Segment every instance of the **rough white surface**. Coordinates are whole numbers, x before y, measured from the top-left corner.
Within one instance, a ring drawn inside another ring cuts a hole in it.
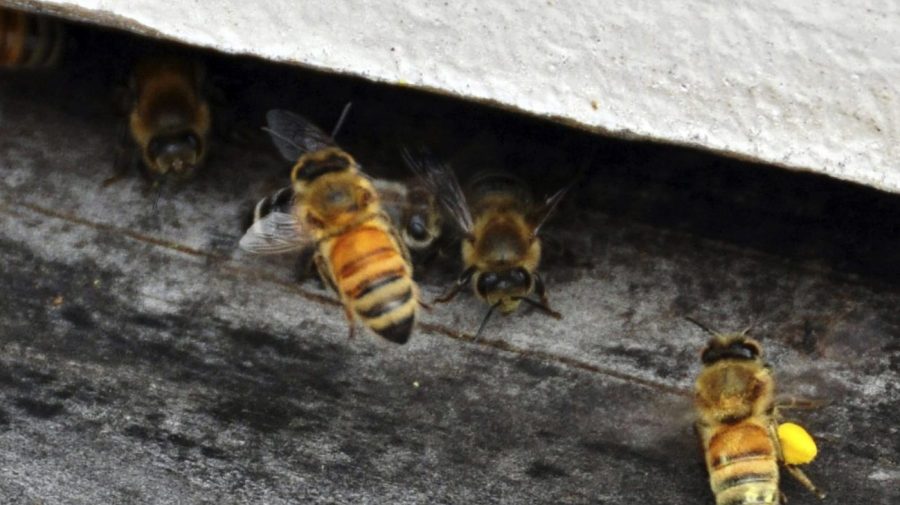
[[[31,7],[164,36],[233,53],[244,53],[482,100],[617,135],[694,145],[794,168],[805,169],[895,192],[900,191],[900,102],[900,1],[865,0],[720,2],[705,0],[615,2],[610,0],[514,0],[429,2],[397,0],[366,1],[332,0],[325,2],[214,0],[88,0],[58,1],[14,0],[0,2]]]

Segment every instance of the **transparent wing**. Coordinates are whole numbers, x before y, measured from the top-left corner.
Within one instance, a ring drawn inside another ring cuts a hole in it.
[[[337,147],[336,142],[325,132],[305,118],[290,111],[278,109],[272,109],[266,115],[268,127],[264,128],[269,134],[274,144],[282,157],[291,162],[295,162],[302,154],[319,150],[329,147]]]
[[[273,211],[255,221],[240,240],[239,246],[242,250],[256,254],[279,254],[300,251],[315,244],[312,236],[304,231],[301,225],[293,214]]]
[[[464,233],[471,234],[474,228],[473,221],[467,201],[456,176],[451,167],[447,164],[438,160],[426,150],[422,149],[417,155],[413,155],[408,149],[403,149],[403,157],[408,166],[421,180],[426,187],[437,199]]]
[[[398,229],[404,226],[403,219],[404,213],[407,206],[408,192],[406,186],[398,182],[377,178],[371,180],[379,196],[382,207],[387,213],[391,219],[393,223]]]
[[[553,214],[562,200],[574,186],[577,179],[572,179],[574,180],[546,199],[544,203],[534,214],[534,221],[535,223],[533,233],[534,237],[538,235],[542,227]]]

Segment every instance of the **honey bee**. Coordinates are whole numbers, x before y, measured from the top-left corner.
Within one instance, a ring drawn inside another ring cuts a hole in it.
[[[470,284],[474,294],[490,306],[476,334],[477,340],[495,310],[499,309],[503,314],[513,313],[523,301],[534,306],[558,320],[562,316],[549,306],[544,283],[537,270],[541,255],[541,242],[539,235],[541,229],[572,185],[568,185],[551,196],[541,205],[536,204],[530,191],[521,180],[510,174],[499,172],[486,172],[475,177],[464,193],[452,169],[425,152],[415,157],[408,151],[404,151],[404,158],[411,169],[444,207],[463,234],[461,252],[464,269],[451,289],[435,302],[447,302]],[[538,301],[529,297],[536,292]]]
[[[194,176],[207,157],[211,118],[210,107],[202,92],[204,71],[198,63],[173,57],[152,57],[141,60],[135,67],[129,84],[130,108],[122,146],[131,155],[117,159],[116,175],[104,182],[108,184],[122,177],[133,165],[142,168],[141,173],[153,182],[163,178],[174,180],[185,180]],[[136,147],[128,149],[128,143]]]
[[[399,181],[375,178],[371,181],[380,198],[381,205],[401,237],[404,244],[413,256],[427,252],[442,235],[443,221],[438,204],[431,193],[415,180]],[[288,185],[258,202],[255,206],[252,219],[253,224],[273,212],[289,213],[294,201],[294,188]]]
[[[280,154],[294,164],[291,175],[292,186],[281,190],[259,204],[254,212],[256,220],[241,239],[240,248],[255,253],[277,253],[301,250],[312,245],[316,248],[314,260],[320,276],[339,296],[350,324],[350,337],[354,334],[356,318],[361,319],[365,326],[386,339],[399,344],[407,342],[415,325],[419,303],[418,288],[412,278],[412,266],[407,248],[396,232],[390,218],[382,207],[378,192],[370,179],[366,177],[353,157],[336,145],[333,139],[301,116],[284,110],[271,110],[267,115],[270,135]]]
[[[781,409],[798,408],[799,404],[776,404],[774,380],[770,368],[762,360],[762,349],[758,342],[743,333],[723,334],[706,329],[714,336],[702,353],[703,369],[696,383],[695,404],[698,415],[696,427],[704,452],[712,490],[718,505],[782,504],[782,496],[779,486],[779,462],[797,480],[820,498],[824,496],[797,465],[786,461],[784,448],[787,443],[779,439],[777,426]]]
[[[412,179],[401,181],[394,181],[383,179],[373,179],[372,181],[380,197],[383,206],[399,231],[404,243],[412,253],[422,253],[429,250],[442,235],[443,227],[443,218],[438,204],[433,194],[417,179]]]
[[[63,23],[56,19],[6,8],[0,7],[0,67],[37,69],[52,67],[58,63],[65,48],[65,29]]]

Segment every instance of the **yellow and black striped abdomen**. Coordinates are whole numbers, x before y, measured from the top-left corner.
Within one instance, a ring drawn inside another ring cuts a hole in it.
[[[396,241],[380,218],[375,218],[365,224],[339,236],[330,241],[327,253],[333,278],[343,300],[362,321],[368,327],[381,336],[396,343],[406,343],[414,326],[418,305],[417,289],[412,278],[412,269],[402,254]]]
[[[64,42],[64,31],[63,24],[58,20],[11,9],[0,8],[0,67],[15,68],[39,68],[52,66],[57,63],[63,50]]]
[[[706,461],[710,476],[710,483],[718,505],[779,504],[779,472],[775,447],[770,433],[764,425],[748,420],[732,425],[721,425],[707,438]]]

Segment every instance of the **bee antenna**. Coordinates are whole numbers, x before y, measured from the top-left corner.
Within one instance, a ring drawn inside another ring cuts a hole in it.
[[[479,341],[485,327],[494,312],[499,306],[501,302],[499,301],[491,305],[491,306],[486,313],[473,340],[475,342]]]
[[[689,316],[683,317],[688,321],[694,324],[706,332],[713,336],[717,336],[721,334],[721,333],[717,331],[712,329],[706,325],[693,318]]]
[[[539,309],[549,316],[557,319],[561,319],[562,315],[545,304],[536,300],[530,298],[524,297],[515,297],[512,299],[523,301],[534,307]]]
[[[340,116],[332,131],[331,136],[332,139],[336,138],[337,135],[343,125],[350,110],[353,102],[347,102],[343,108]]]

